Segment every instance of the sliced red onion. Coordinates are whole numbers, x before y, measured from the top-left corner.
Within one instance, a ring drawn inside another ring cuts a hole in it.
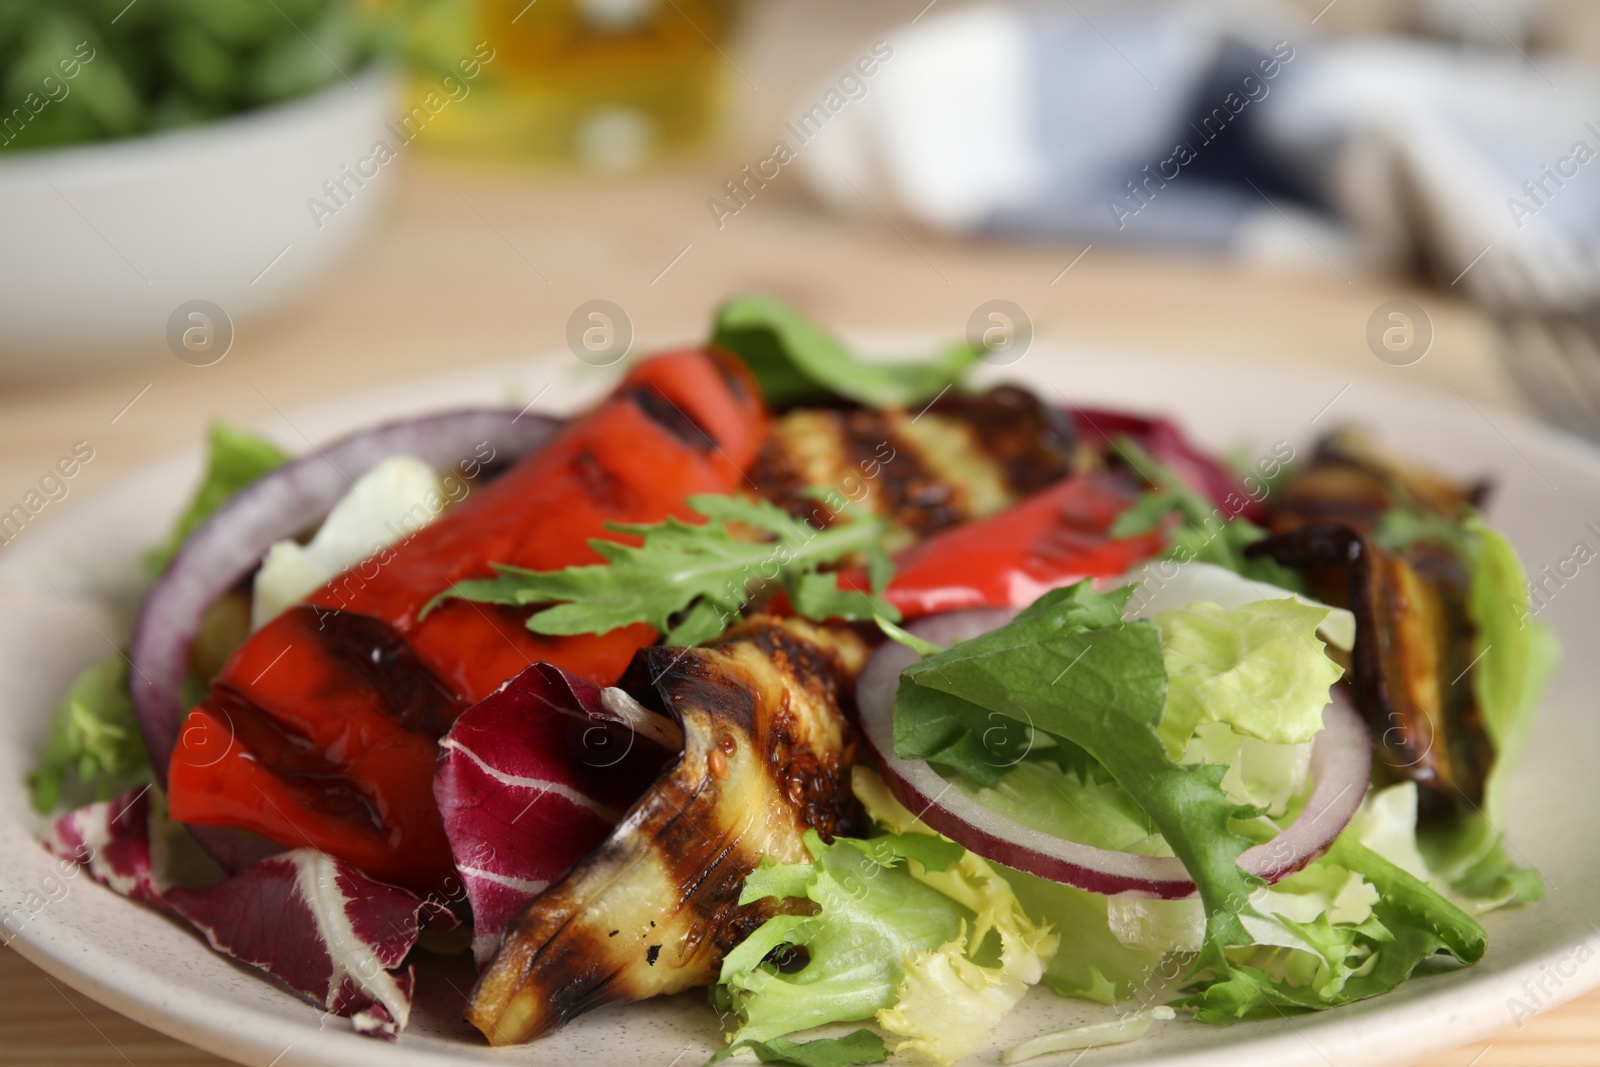
[[[389,423],[353,434],[284,465],[237,493],[186,539],[143,601],[130,645],[130,694],[158,782],[165,787],[166,768],[185,711],[180,696],[191,644],[209,607],[255,569],[271,544],[303,533],[324,518],[358,478],[387,457],[409,453],[440,469],[468,462],[499,464],[525,456],[541,446],[560,426],[559,421],[510,409],[477,409],[444,413]],[[484,445],[493,450],[487,459],[480,450]]]
[[[902,759],[894,751],[893,712],[901,672],[919,658],[911,648],[890,641],[875,653],[859,677],[857,695],[863,733],[883,776],[896,798],[930,827],[983,857],[1028,873],[1104,895],[1131,895],[1175,899],[1192,895],[1196,888],[1180,860],[1173,857],[1152,857],[1094,847],[1035,830],[990,809],[955,788],[925,761]],[[1274,839],[1244,851],[1238,866],[1271,884],[1300,869],[1322,854],[1357,812],[1369,785],[1371,750],[1367,728],[1343,692],[1336,688],[1323,714],[1323,728],[1313,742],[1309,768],[1315,787],[1297,821]],[[1015,618],[1015,610],[975,610],[932,617],[910,628],[917,637],[948,647],[996,628]]]

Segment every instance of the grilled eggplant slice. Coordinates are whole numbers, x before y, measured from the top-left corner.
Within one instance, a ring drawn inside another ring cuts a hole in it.
[[[1320,439],[1306,468],[1297,471],[1282,488],[1281,502],[1272,510],[1272,529],[1279,531],[1313,524],[1340,523],[1367,533],[1373,532],[1385,514],[1398,510],[1454,522],[1464,518],[1469,508],[1482,506],[1490,488],[1486,481],[1460,485],[1433,472],[1407,465],[1388,456],[1359,431],[1344,427]]]
[[[1438,552],[1425,567],[1381,548],[1371,537],[1348,526],[1325,523],[1275,535],[1246,549],[1247,555],[1264,555],[1306,575],[1316,596],[1357,615],[1357,635],[1346,672],[1355,702],[1372,728],[1382,760],[1397,775],[1418,782],[1422,813],[1429,818],[1445,817],[1481,804],[1484,781],[1494,756],[1468,681],[1474,632],[1465,610],[1465,577],[1457,560]]]
[[[848,784],[856,752],[855,734],[840,706],[865,658],[866,644],[851,631],[760,615],[738,626],[714,646],[693,649],[647,648],[639,652],[620,685],[644,704],[682,722],[685,752],[625,815],[611,836],[513,920],[472,994],[467,1018],[496,1045],[523,1042],[547,1033],[582,1012],[607,1004],[672,993],[714,982],[723,955],[777,911],[774,901],[737,904],[743,881],[764,855],[783,862],[807,861],[801,834],[810,827],[828,838],[857,831],[861,816]]]
[[[845,500],[893,521],[895,532],[884,546],[893,551],[945,529],[998,512],[1069,474],[1072,468],[1075,435],[1069,420],[1020,387],[999,387],[982,394],[945,396],[920,412],[850,408],[799,408],[779,417],[750,475],[763,494],[796,515],[826,527]],[[838,496],[820,501],[807,494],[820,485]]]
[[[1460,486],[1432,473],[1403,466],[1385,456],[1359,434],[1343,430],[1321,441],[1307,467],[1291,476],[1269,521],[1274,536],[1247,549],[1247,554],[1267,556],[1304,574],[1317,597],[1355,613],[1359,628],[1347,675],[1354,699],[1373,730],[1383,762],[1398,776],[1418,782],[1423,815],[1439,819],[1479,805],[1493,754],[1470,683],[1475,633],[1468,611],[1469,576],[1458,538],[1449,533],[1487,493],[1487,485]],[[1396,514],[1427,520],[1420,535],[1385,545],[1385,519]]]

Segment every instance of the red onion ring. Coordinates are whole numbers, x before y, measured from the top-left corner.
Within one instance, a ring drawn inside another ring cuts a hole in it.
[[[559,421],[510,409],[472,409],[392,422],[358,432],[279,467],[234,495],[185,540],[141,604],[129,649],[131,698],[158,784],[165,789],[167,765],[185,712],[180,696],[191,644],[209,607],[255,569],[272,543],[304,533],[325,517],[358,478],[387,457],[408,453],[440,469],[474,458],[474,449],[487,442],[496,462],[519,459],[541,446],[560,426]]]
[[[893,740],[894,701],[902,671],[918,659],[917,652],[891,641],[874,653],[858,680],[857,698],[863,735],[892,794],[927,825],[981,856],[1021,871],[1104,895],[1128,895],[1174,899],[1192,896],[1197,889],[1180,860],[1102,849],[1034,830],[988,808],[958,790],[926,762],[896,757]],[[1371,747],[1367,727],[1342,691],[1335,687],[1310,753],[1313,793],[1296,821],[1274,839],[1244,851],[1238,866],[1271,884],[1304,867],[1324,852],[1358,811],[1370,781]],[[1002,626],[1016,616],[1015,610],[973,610],[930,617],[909,629],[927,641],[949,646]]]

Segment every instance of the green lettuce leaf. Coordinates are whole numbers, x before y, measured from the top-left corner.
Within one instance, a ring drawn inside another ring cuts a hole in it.
[[[1489,817],[1497,822],[1504,810],[1505,774],[1521,753],[1549,675],[1559,656],[1559,646],[1548,625],[1530,617],[1526,573],[1514,549],[1504,536],[1473,515],[1464,526],[1474,537],[1473,550],[1469,553],[1470,579],[1468,611],[1477,632],[1475,656],[1471,677],[1474,695],[1486,730],[1496,750],[1496,762],[1486,788],[1485,808]]]
[[[1543,895],[1543,884],[1536,871],[1520,866],[1507,853],[1507,845],[1498,829],[1505,817],[1507,780],[1530,730],[1546,685],[1560,657],[1560,646],[1549,626],[1531,615],[1525,570],[1508,540],[1473,514],[1465,523],[1465,554],[1470,576],[1468,610],[1475,627],[1477,646],[1471,676],[1474,696],[1496,756],[1486,783],[1483,806],[1451,826],[1427,828],[1418,839],[1429,866],[1461,896],[1495,905],[1538,901]]]
[[[202,481],[167,541],[145,555],[145,567],[152,575],[160,573],[188,535],[236,492],[287,461],[289,457],[270,442],[219,423],[211,425],[208,435],[208,458]]]
[[[893,1049],[946,1065],[975,1051],[995,1025],[1040,978],[1060,939],[1048,925],[1033,921],[996,868],[928,829],[896,802],[878,776],[858,766],[852,779],[858,796],[884,833],[864,840],[840,839],[827,845],[812,831],[805,838],[812,864],[763,864],[746,879],[740,903],[771,897],[808,899],[815,913],[779,915],[767,921],[725,957],[712,1002],[739,1021],[729,1039],[733,1047],[752,1041],[770,1044],[781,1035],[828,1023],[871,1019],[896,1039]]]
[[[1260,600],[1230,611],[1204,601],[1157,614],[1169,687],[1166,705],[1157,733],[1173,760],[1180,760],[1198,726],[1208,723],[1225,723],[1237,733],[1279,745],[1308,743],[1321,728],[1329,690],[1343,672],[1327,655],[1317,632],[1331,611],[1288,599]]]
[[[861,360],[830,334],[777,298],[760,293],[736,297],[718,309],[711,342],[735,354],[751,368],[769,405],[781,407],[842,397],[873,407],[903,407],[927,401],[957,381],[983,351],[960,343],[928,361],[885,363]]]
[[[41,814],[47,814],[66,804],[103,800],[151,778],[151,767],[129,696],[126,661],[119,656],[93,665],[80,674],[55,712],[36,770],[26,777],[33,808]]]
[[[1059,995],[1080,998],[1104,1004],[1121,1004],[1157,989],[1163,982],[1156,977],[1157,969],[1167,955],[1166,949],[1128,946],[1116,937],[1109,924],[1108,908],[1111,898],[996,865],[1013,889],[1022,907],[1036,922],[1053,924],[1062,934],[1061,945],[1044,972],[1041,983]],[[1178,977],[1179,968],[1163,976],[1166,980]]]
[[[994,787],[984,787],[963,778],[952,778],[953,785],[990,809],[1028,827],[1103,849],[1142,851],[1137,847],[1154,833],[1150,819],[1126,791],[1116,784],[1103,768],[1063,770],[1050,761],[1023,761],[1007,771]]]
[[[894,1004],[877,1012],[878,1025],[901,1038],[894,1051],[910,1052],[936,1064],[950,1064],[978,1050],[987,1035],[1042,976],[1061,939],[1048,924],[1031,920],[999,868],[963,849],[958,861],[943,870],[915,864],[909,866],[912,877],[971,910],[976,916],[970,931],[964,922],[960,936],[933,949],[908,954]],[[894,799],[880,778],[858,766],[853,775],[854,790],[875,822],[904,840],[920,837],[943,840]],[[991,950],[992,935],[998,936],[998,955]]]
[[[815,862],[808,864],[763,864],[746,879],[740,903],[769,897],[810,899],[817,907],[814,915],[779,915],[767,921],[724,958],[715,995],[718,1006],[734,1013],[739,1023],[729,1042],[765,1041],[827,1023],[868,1019],[895,1003],[908,953],[934,950],[955,938],[976,918],[975,913],[913,877],[906,862],[880,862],[860,847],[837,840],[829,846],[809,830],[805,842]],[[806,965],[788,974],[768,960],[787,946],[806,949]]]
[[[1059,738],[1089,754],[1139,806],[1194,877],[1209,916],[1200,965],[1226,971],[1225,947],[1251,943],[1240,917],[1258,880],[1238,868],[1237,858],[1251,843],[1231,826],[1232,819],[1252,813],[1229,801],[1220,785],[1227,768],[1217,765],[1181,766],[1171,760],[1157,732],[1166,705],[1167,685],[1160,631],[1150,622],[1123,623],[1122,611],[1133,590],[1127,587],[1101,595],[1086,582],[1045,594],[1008,625],[912,665],[903,673],[895,709],[897,753],[905,758],[925,758],[947,740],[949,721],[962,713],[975,730],[993,712]],[[931,718],[937,727],[925,735],[921,724]]]

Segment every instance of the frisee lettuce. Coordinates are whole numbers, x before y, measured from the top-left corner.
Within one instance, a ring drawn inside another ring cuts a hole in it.
[[[1134,801],[1099,768],[1064,770],[1045,760],[1027,760],[1009,769],[993,788],[982,788],[958,776],[954,786],[996,811],[1028,827],[1106,849],[1171,854],[1159,837],[1153,837],[1150,820]],[[1042,976],[1041,983],[1061,996],[1079,997],[1106,1004],[1124,1002],[1137,994],[1165,952],[1123,945],[1111,932],[1107,911],[1110,898],[994,864],[1008,882],[1026,913],[1038,922],[1053,924],[1064,937]]]
[[[882,832],[864,840],[840,838],[827,845],[813,832],[805,836],[812,863],[762,865],[747,878],[740,903],[768,897],[809,899],[814,913],[780,915],[770,919],[725,957],[712,1001],[739,1023],[729,1037],[732,1048],[758,1041],[769,1047],[782,1035],[828,1023],[872,1019],[891,1036],[895,1052],[914,1052],[925,1060],[946,1065],[976,1050],[996,1023],[1039,980],[1060,939],[1049,926],[1031,919],[998,869],[925,827],[894,800],[880,778],[858,766],[853,779],[856,792]],[[785,967],[803,952],[802,965]]]
[[[912,1052],[935,1064],[949,1064],[976,1051],[990,1031],[1041,978],[1061,939],[1048,923],[1032,921],[998,867],[963,849],[955,863],[941,869],[919,864],[910,865],[911,876],[971,910],[977,916],[969,932],[964,921],[961,935],[933,949],[907,955],[895,1004],[877,1013],[878,1025],[902,1038],[895,1046],[895,1052]],[[854,790],[875,822],[902,840],[942,840],[894,799],[880,778],[859,767],[853,775]],[[998,958],[989,958],[990,935],[998,935]]]
[[[813,915],[779,915],[767,921],[724,957],[713,1002],[738,1020],[729,1042],[764,1041],[824,1024],[869,1019],[894,1003],[908,954],[933,950],[959,936],[976,914],[934,889],[920,883],[894,852],[880,853],[887,863],[840,839],[826,845],[810,830],[805,843],[814,860],[808,864],[763,864],[746,879],[739,903],[767,898],[811,900],[816,907]],[[786,974],[769,957],[797,947],[805,949],[805,966]]]
[[[1203,973],[1180,1002],[1209,1024],[1277,1015],[1284,1011],[1325,1009],[1385,992],[1410,975],[1422,962],[1441,952],[1467,964],[1482,956],[1483,932],[1454,901],[1432,884],[1414,844],[1415,788],[1409,783],[1377,792],[1330,852],[1301,871],[1251,894],[1252,912],[1241,917],[1252,943],[1227,949],[1227,968]],[[1118,1004],[1159,1002],[1204,940],[1205,908],[1198,900],[1151,901],[1125,897],[1104,898],[1009,871],[1008,877],[1030,914],[1061,924],[1070,934],[1045,975],[1044,984],[1061,994]],[[1279,830],[1266,820],[1246,824],[1251,834],[1264,840]]]
[[[94,664],[79,675],[56,710],[36,769],[26,777],[33,808],[41,814],[48,814],[68,802],[74,804],[108,800],[112,796],[151,779],[150,765],[128,693],[128,668],[121,656]]]
[[[1443,953],[1466,965],[1481,960],[1485,947],[1485,932],[1472,918],[1418,878],[1361,844],[1352,828],[1347,828],[1322,859],[1274,887],[1274,898],[1299,890],[1326,893],[1330,887],[1346,887],[1352,874],[1370,888],[1362,902],[1352,905],[1358,918],[1364,906],[1368,912],[1360,922],[1340,921],[1330,906],[1315,916],[1274,915],[1273,920],[1302,944],[1261,948],[1232,963],[1227,972],[1197,984],[1182,1004],[1193,1009],[1198,1020],[1215,1024],[1256,1017],[1274,1017],[1285,1011],[1323,1009],[1388,992],[1411,975],[1426,960]]]
[[[1173,979],[1184,970],[1181,964],[1162,977],[1156,971],[1169,952],[1165,949],[1129,945],[1115,936],[1107,912],[1112,898],[1008,868],[999,867],[1026,912],[1038,922],[1049,922],[1064,934],[1061,945],[1044,972],[1040,983],[1060,996],[1080,998],[1107,1005],[1124,1004],[1162,985],[1160,978]]]

